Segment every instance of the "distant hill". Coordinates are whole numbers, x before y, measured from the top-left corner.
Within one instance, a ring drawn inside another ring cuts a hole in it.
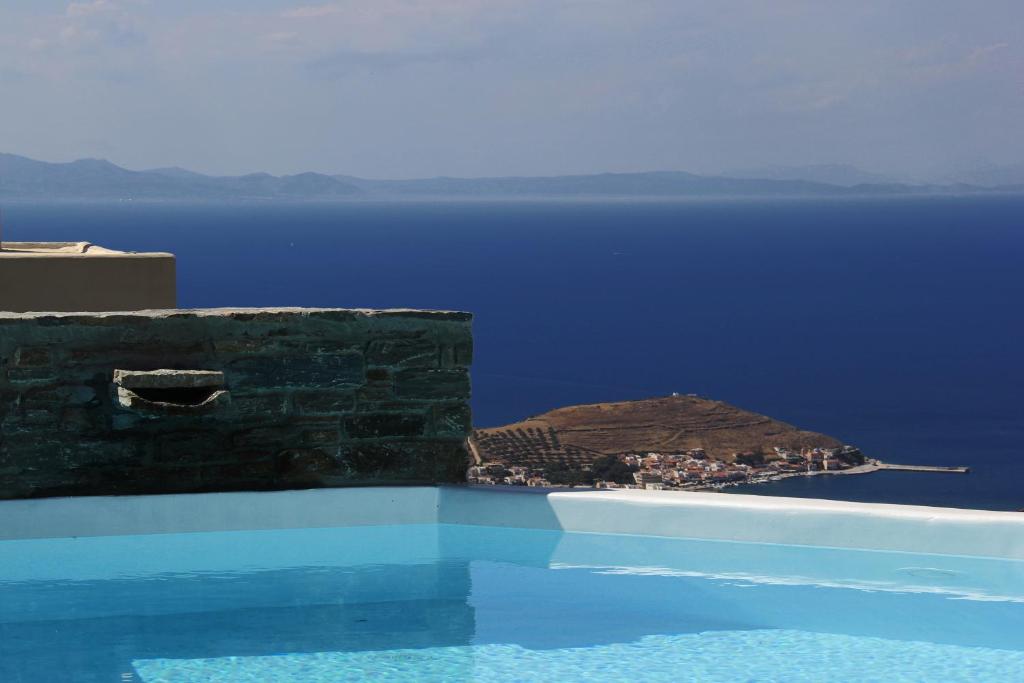
[[[999,166],[990,166],[979,168],[960,174],[956,179],[967,184],[990,187],[1024,186],[1024,163]]]
[[[710,459],[732,461],[736,453],[769,452],[775,445],[796,450],[807,447],[837,448],[843,445],[837,439],[821,434],[803,430],[783,422],[718,401],[688,396],[673,396],[645,400],[572,406],[557,409],[507,426],[475,430],[472,443],[483,462],[502,462],[508,465],[542,466],[555,461],[575,465],[588,464],[605,454],[651,452],[674,453],[696,448],[704,449]]]
[[[231,199],[351,197],[362,194],[358,188],[327,175],[311,173],[278,177],[265,174],[256,174],[234,177],[213,177],[175,168],[146,171],[130,171],[104,160],[85,159],[67,163],[47,163],[9,154],[0,154],[0,197],[62,199]]]
[[[175,167],[136,171],[125,169],[105,160],[85,159],[67,163],[47,163],[9,154],[0,154],[0,198],[57,199],[223,199],[448,198],[484,198],[607,197],[611,198],[706,197],[835,197],[966,193],[983,192],[1024,192],[1024,186],[982,187],[965,184],[949,185],[913,185],[897,183],[844,166],[801,167],[812,171],[798,173],[780,166],[758,171],[775,177],[706,176],[674,171],[535,177],[455,178],[447,177],[406,180],[371,180],[348,176],[311,173],[277,176],[259,172],[240,176],[210,176]]]
[[[821,183],[846,187],[854,187],[860,185],[875,185],[900,184],[900,179],[866,171],[848,164],[817,164],[815,165],[791,166],[774,165],[727,171],[724,176],[737,178],[786,180],[800,180],[808,182]]]
[[[683,172],[619,173],[541,177],[454,178],[448,177],[408,180],[368,180],[336,175],[339,180],[353,184],[371,194],[403,196],[452,196],[485,197],[509,196],[524,197],[563,196],[684,197],[757,196],[814,196],[851,194],[850,189],[826,184],[787,180],[766,180],[704,176]]]

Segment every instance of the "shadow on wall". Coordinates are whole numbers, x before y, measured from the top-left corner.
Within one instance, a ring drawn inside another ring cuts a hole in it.
[[[563,530],[563,525],[547,494],[561,490],[529,487],[503,486],[477,486],[461,487],[447,486],[440,489],[441,499],[438,522],[442,524],[462,524],[552,530]],[[601,490],[587,489],[576,493],[600,494]]]

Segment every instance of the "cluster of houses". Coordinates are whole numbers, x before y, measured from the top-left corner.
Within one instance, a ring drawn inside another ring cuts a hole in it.
[[[617,455],[632,471],[633,482],[625,483],[596,480],[593,485],[597,488],[666,489],[682,489],[689,490],[715,488],[745,483],[755,483],[802,474],[843,470],[864,463],[864,456],[855,447],[846,446],[839,448],[806,448],[796,451],[777,446],[771,455],[736,454],[730,462],[709,458],[703,449],[697,448],[678,453],[630,453]],[[547,487],[552,485],[544,476],[544,470],[526,466],[507,466],[499,461],[472,466],[468,473],[469,483]],[[582,471],[589,471],[589,465],[581,465]]]

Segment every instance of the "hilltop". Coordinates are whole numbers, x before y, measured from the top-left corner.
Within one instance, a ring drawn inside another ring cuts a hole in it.
[[[769,453],[777,446],[797,451],[804,448],[840,448],[841,442],[829,436],[800,429],[792,425],[718,401],[691,396],[672,396],[644,400],[571,406],[557,409],[507,426],[475,430],[472,443],[482,462],[500,462],[510,465],[543,466],[550,463],[563,463],[574,466],[591,464],[601,457],[612,454],[657,452],[673,453],[702,448],[710,459],[732,462],[736,453]]]

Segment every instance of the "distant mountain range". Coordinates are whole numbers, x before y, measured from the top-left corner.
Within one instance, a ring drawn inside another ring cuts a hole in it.
[[[277,177],[262,173],[233,177],[213,177],[178,169],[159,169],[147,171],[130,171],[105,160],[85,159],[67,163],[48,163],[8,154],[0,154],[0,197],[36,198],[119,199],[137,198],[170,199],[289,198],[330,197],[349,197],[362,195],[362,190],[326,175],[311,173]]]
[[[407,180],[370,180],[348,176],[311,173],[281,176],[259,173],[237,176],[209,176],[178,168],[163,168],[141,171],[128,170],[104,160],[85,159],[67,163],[49,163],[9,154],[0,154],[0,199],[197,199],[201,200],[260,199],[438,198],[621,197],[730,197],[849,196],[999,192],[1024,193],[1024,173],[1019,177],[1010,172],[994,175],[994,179],[1009,178],[1013,182],[935,185],[916,185],[900,183],[846,166],[772,167],[742,171],[724,177],[677,172],[613,173],[548,177],[438,178]]]
[[[761,179],[698,175],[684,172],[663,171],[635,173],[610,173],[546,177],[440,178],[405,180],[368,180],[345,176],[335,176],[340,180],[355,186],[372,195],[395,196],[534,197],[613,196],[630,197],[743,197],[772,196],[828,196],[864,193],[898,193],[922,190],[908,186],[891,185],[853,188],[796,179]]]

